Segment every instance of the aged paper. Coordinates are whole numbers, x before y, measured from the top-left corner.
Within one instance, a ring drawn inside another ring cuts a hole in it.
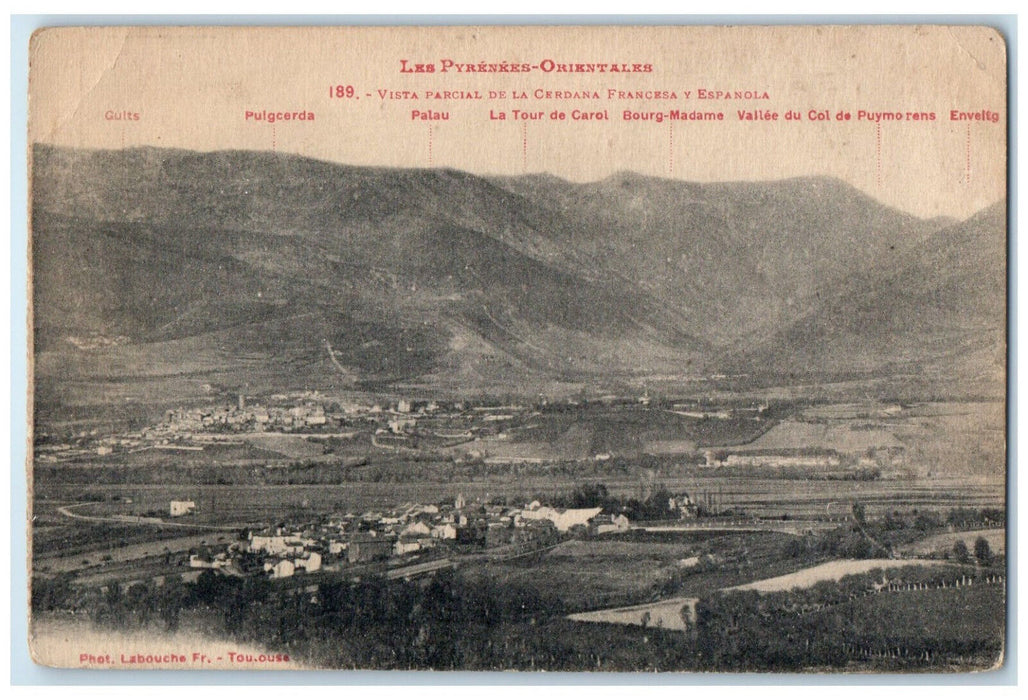
[[[45,28],[32,39],[30,81],[32,395],[30,648],[38,664],[75,668],[879,672],[983,672],[1003,665],[1006,628],[1006,49],[998,31],[976,26],[505,27]]]

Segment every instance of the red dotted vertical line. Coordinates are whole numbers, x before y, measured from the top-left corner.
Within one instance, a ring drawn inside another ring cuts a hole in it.
[[[527,123],[522,121],[522,167],[523,171],[527,171]]]
[[[673,125],[673,121],[669,121],[668,144],[668,166],[669,174],[673,175],[674,171],[674,148]]]
[[[273,152],[277,152],[277,134],[276,125],[273,121],[271,125],[272,127],[272,146]]]
[[[428,128],[428,164],[430,168],[434,167],[433,140],[433,125],[429,123]]]
[[[966,126],[965,151],[965,184],[970,184],[971,178],[971,125],[969,121]]]
[[[878,187],[880,188],[882,183],[882,164],[881,127],[880,123],[876,123],[876,182]]]

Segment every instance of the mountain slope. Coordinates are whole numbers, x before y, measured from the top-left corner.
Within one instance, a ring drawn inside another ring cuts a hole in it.
[[[475,177],[443,171],[391,171],[356,169],[271,154],[196,154],[162,151],[76,152],[37,148],[34,166],[35,332],[39,352],[70,353],[111,341],[161,353],[161,343],[206,334],[222,353],[259,353],[272,371],[300,360],[311,368],[304,382],[317,382],[322,370],[342,365],[352,378],[367,382],[397,381],[472,362],[506,368],[508,381],[529,380],[532,373],[578,376],[591,373],[665,371],[708,355],[708,345],[692,337],[658,301],[605,271],[587,276],[573,254],[558,252],[513,210],[533,212],[530,204],[511,204],[520,198]],[[544,211],[535,225],[544,225],[549,217]]]
[[[879,374],[946,357],[951,366],[975,367],[973,331],[1002,333],[1004,288],[993,272],[1004,268],[1002,217],[990,215],[939,231],[941,221],[923,221],[881,205],[848,185],[821,177],[774,182],[695,184],[621,173],[598,183],[576,184],[547,176],[484,178],[454,171],[357,168],[282,154],[239,152],[197,153],[163,149],[86,151],[36,146],[33,155],[34,324],[39,387],[51,386],[59,403],[62,381],[141,383],[191,379],[202,385],[321,386],[373,387],[399,383],[457,392],[483,389],[533,393],[547,386],[637,384],[657,375],[674,381],[727,369],[765,373]],[[968,297],[967,285],[987,277],[992,285],[984,296]],[[923,311],[925,295],[934,300],[931,315]]]
[[[1004,379],[1006,311],[1006,207],[1000,202],[965,221],[936,232],[920,246],[883,260],[879,266],[846,276],[795,323],[760,344],[742,358],[739,365],[786,373],[802,368],[810,374],[820,373],[891,370],[944,375],[965,380],[968,384],[986,382],[989,390],[1001,392]]]
[[[939,223],[917,219],[876,202],[849,185],[829,178],[800,178],[770,182],[695,184],[621,173],[600,182],[577,185],[549,177],[502,180],[507,187],[558,212],[573,212],[578,225],[556,231],[561,244],[598,259],[617,259],[620,275],[677,308],[691,328],[698,328],[716,344],[730,344],[744,337],[765,335],[792,321],[816,294],[842,274],[870,267],[889,253],[915,247],[936,229]]]

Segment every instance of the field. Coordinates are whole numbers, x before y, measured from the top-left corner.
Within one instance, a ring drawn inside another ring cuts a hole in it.
[[[862,453],[874,448],[899,446],[903,445],[887,427],[883,429],[877,426],[860,425],[854,421],[838,421],[833,424],[825,422],[808,422],[796,420],[787,420],[779,423],[754,441],[745,445],[745,450],[833,449],[847,453]]]
[[[645,443],[644,450],[649,454],[692,454],[696,449],[696,443],[689,440],[652,440]]]
[[[161,551],[166,542],[201,533],[196,530],[115,521],[100,522],[71,519],[59,513],[57,508],[69,504],[65,502],[39,501],[34,504],[34,516],[47,524],[34,529],[32,535],[33,552],[35,563],[44,562],[51,557],[65,557],[92,552],[110,554],[115,550],[133,545],[153,543],[156,548],[149,551]],[[114,513],[119,505],[103,503],[76,507],[75,512],[91,513],[103,512],[103,507]],[[220,534],[205,530],[203,534],[210,538]],[[128,507],[120,504],[122,510]],[[94,510],[82,510],[88,507]]]
[[[520,421],[506,421],[504,439],[488,438],[473,446],[498,457],[508,455],[519,458],[556,459],[588,459],[597,454],[608,454],[616,456],[637,456],[642,453],[661,454],[679,454],[694,453],[698,444],[745,443],[755,438],[773,425],[774,421],[760,421],[753,418],[703,419],[686,416],[664,408],[652,408],[639,405],[606,406],[598,405],[565,412],[551,410],[532,415]]]
[[[361,510],[406,502],[451,500],[460,492],[468,498],[524,498],[566,491],[577,484],[603,481],[614,495],[635,495],[646,483],[638,476],[604,479],[587,472],[577,478],[574,473],[512,479],[495,477],[437,482],[352,481],[330,484],[248,484],[214,483],[219,472],[194,473],[192,483],[164,485],[153,483],[99,483],[89,469],[79,469],[59,483],[43,478],[37,484],[35,498],[72,502],[89,500],[88,495],[134,499],[133,510],[166,509],[169,500],[184,499],[197,501],[203,522],[241,523],[275,517],[283,509],[301,508],[316,512],[336,510]],[[1002,507],[1005,501],[1004,485],[992,479],[952,478],[879,480],[874,482],[782,479],[755,476],[736,478],[705,474],[701,475],[660,478],[672,492],[684,491],[694,496],[716,496],[723,506],[762,516],[847,516],[850,503],[858,499],[872,515],[913,507],[941,510],[957,507]],[[262,478],[268,480],[288,476],[288,472],[269,469]]]
[[[641,626],[668,630],[687,631],[687,618],[692,617],[697,598],[678,597],[658,602],[569,615],[568,619],[572,621]]]
[[[672,570],[677,569],[677,562],[696,553],[697,545],[688,543],[638,545],[633,543],[596,540],[566,542],[540,556],[507,562],[485,564],[467,573],[472,577],[486,577],[509,584],[557,593],[568,610],[581,610],[651,599]]]
[[[892,596],[887,595],[877,596],[852,604],[848,609],[858,633],[886,637],[902,637],[916,631],[933,639],[955,641],[1003,638],[1005,618],[1005,594],[1002,586],[983,586],[959,589],[938,589],[910,592]]]
[[[320,456],[325,452],[324,446],[298,435],[266,434],[249,434],[242,438],[246,443],[263,450],[280,454],[291,459],[299,459]]]
[[[33,564],[37,572],[57,573],[82,569],[82,561],[89,561],[94,564],[118,564],[137,561],[152,556],[158,556],[167,553],[182,553],[201,546],[231,541],[232,537],[225,534],[208,533],[208,534],[174,537],[169,539],[143,542],[136,544],[116,545],[110,546],[105,544],[100,548],[75,552],[64,552],[51,556],[35,558]],[[96,556],[101,551],[103,556]]]
[[[670,597],[698,595],[763,576],[793,571],[803,566],[805,562],[784,556],[782,551],[793,536],[774,532],[729,533],[712,531],[699,533],[632,533],[589,540],[567,542],[540,556],[528,559],[486,564],[467,573],[473,577],[483,577],[557,594],[568,613],[661,602]]]
[[[859,650],[885,652],[891,649],[907,650],[908,658],[914,649],[926,649],[935,656],[943,657],[943,668],[934,670],[962,671],[991,669],[1002,660],[1006,625],[1006,605],[1005,592],[1003,586],[975,586],[971,587],[915,591],[892,595],[879,595],[866,598],[814,617],[815,624],[820,622],[828,632],[843,627],[846,635]],[[861,661],[861,665],[878,670],[899,670],[913,662],[900,658]]]
[[[753,590],[763,593],[808,588],[822,581],[837,581],[848,575],[864,573],[877,569],[885,569],[910,565],[943,565],[943,562],[928,562],[921,560],[882,559],[865,559],[861,560],[841,560],[828,562],[780,576],[755,581],[733,587],[731,590]]]

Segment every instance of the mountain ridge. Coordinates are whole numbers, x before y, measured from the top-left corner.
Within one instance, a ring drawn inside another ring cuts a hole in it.
[[[860,351],[862,333],[812,318],[852,313],[833,290],[868,298],[888,270],[935,264],[941,283],[917,287],[947,298],[933,307],[983,329],[1005,324],[1004,281],[975,305],[957,303],[972,280],[995,274],[998,256],[968,257],[978,238],[1004,242],[1005,220],[987,215],[971,233],[938,235],[960,226],[944,220],[922,220],[885,206],[844,182],[815,176],[756,183],[691,183],[621,172],[594,183],[574,183],[548,175],[484,177],[447,169],[362,168],[284,154],[240,151],[206,153],[150,148],[89,152],[37,145],[33,150],[34,333],[46,372],[78,371],[82,353],[155,355],[168,341],[205,337],[219,368],[235,354],[260,358],[246,370],[289,381],[282,367],[298,367],[295,382],[335,381],[353,385],[423,382],[452,392],[507,385],[514,394],[556,384],[570,386],[645,382],[647,375],[691,377],[718,371],[887,374],[891,367],[932,363],[932,357],[907,351],[913,347],[944,348],[956,325],[917,324],[917,304],[902,294],[875,300],[910,337],[895,358],[885,353],[870,363]],[[821,327],[834,357],[807,367],[795,366]],[[116,349],[72,347],[68,337],[122,337]],[[217,370],[226,385],[245,381],[241,372]],[[882,333],[873,323],[863,334]]]

